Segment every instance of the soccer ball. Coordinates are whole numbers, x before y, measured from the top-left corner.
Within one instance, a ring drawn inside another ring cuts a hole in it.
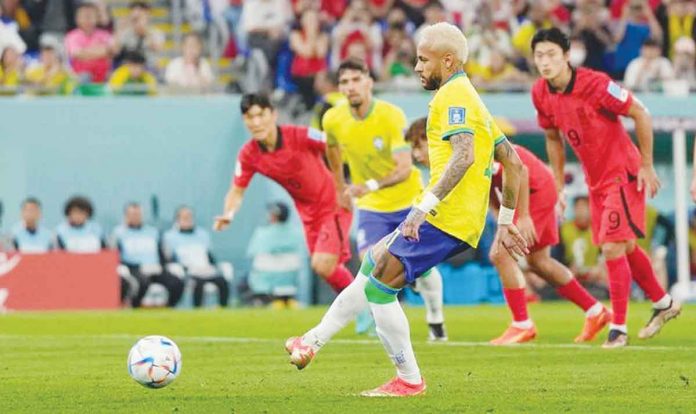
[[[181,372],[182,366],[182,358],[181,353],[177,345],[169,338],[162,336],[147,336],[137,341],[130,351],[128,357],[128,371],[131,377],[137,382],[144,386],[152,388],[161,388],[166,386],[175,380]]]

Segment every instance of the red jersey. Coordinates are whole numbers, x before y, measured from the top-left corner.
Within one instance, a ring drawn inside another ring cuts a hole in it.
[[[244,144],[238,155],[233,182],[236,187],[246,188],[255,173],[259,173],[275,181],[288,191],[294,201],[303,222],[307,223],[321,219],[337,211],[337,204],[334,180],[322,157],[326,147],[325,134],[315,129],[301,126],[284,125],[278,127],[278,139],[276,149],[270,153],[257,141],[251,140]]]
[[[555,193],[555,183],[552,171],[546,164],[527,149],[514,143],[513,146],[522,162],[528,168],[530,197],[534,195],[541,195],[548,192],[553,196]],[[499,207],[500,203],[498,197],[495,193],[495,189],[502,190],[502,165],[496,164],[495,172],[492,178],[490,196],[494,206]]]
[[[565,91],[556,91],[545,79],[539,79],[534,85],[532,91],[532,99],[537,112],[537,121],[542,129],[559,129],[581,162],[590,191],[601,190],[614,183],[623,184],[634,179],[640,167],[641,159],[640,153],[623,126],[619,117],[626,115],[633,101],[633,96],[603,73],[584,68],[573,69],[571,80]]]

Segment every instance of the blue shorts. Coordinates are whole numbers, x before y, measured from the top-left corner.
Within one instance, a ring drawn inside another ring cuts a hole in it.
[[[433,267],[450,257],[466,250],[470,247],[467,243],[456,238],[440,230],[427,222],[424,222],[419,229],[419,241],[412,241],[405,239],[401,233],[401,228],[393,232],[393,236],[387,241],[388,251],[395,257],[399,259],[404,267],[406,280],[409,284],[414,283],[416,279]]]
[[[362,252],[376,244],[386,236],[393,232],[405,220],[408,215],[410,208],[398,211],[387,213],[377,212],[359,209],[358,214],[357,247],[359,252]]]

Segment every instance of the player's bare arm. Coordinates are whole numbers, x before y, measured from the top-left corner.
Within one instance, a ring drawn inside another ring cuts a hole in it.
[[[393,154],[392,157],[396,165],[393,171],[388,175],[378,180],[375,180],[375,184],[358,184],[349,186],[346,190],[351,197],[361,197],[370,192],[379,189],[396,185],[408,179],[411,173],[412,163],[412,157],[410,149],[409,151],[403,151]],[[374,186],[370,189],[370,185]]]
[[[227,228],[241,205],[244,195],[246,189],[241,187],[236,186],[233,184],[226,195],[224,202],[224,211],[222,215],[215,217],[213,228],[216,231],[221,231]]]
[[[635,122],[635,129],[639,147],[641,154],[641,166],[638,175],[638,190],[641,191],[645,190],[652,199],[662,186],[653,165],[653,143],[654,137],[653,133],[651,116],[643,105],[636,99],[634,99],[629,109],[628,114]]]
[[[520,180],[520,187],[517,208],[518,216],[517,225],[520,232],[529,246],[536,244],[537,237],[534,224],[529,213],[529,201],[530,197],[529,176],[528,168],[523,164],[522,166]]]
[[[449,161],[438,183],[432,188],[431,193],[439,200],[443,200],[461,180],[469,168],[474,162],[474,146],[473,135],[468,133],[461,133],[451,136],[449,140],[453,150],[452,156]],[[416,240],[419,238],[418,232],[421,224],[425,221],[426,213],[418,208],[412,208],[408,216],[404,222],[402,230],[405,237]]]
[[[349,196],[345,194],[346,186],[343,170],[343,160],[340,147],[330,139],[326,149],[326,154],[329,166],[333,176],[336,187],[337,195],[337,199],[340,206],[345,209],[350,210],[352,209],[352,204]]]
[[[522,172],[523,164],[516,152],[507,139],[495,146],[494,154],[494,158],[503,165],[503,178],[502,189],[501,212],[499,219],[495,248],[503,247],[514,257],[519,256],[523,256],[529,253],[526,242],[515,225],[512,222],[512,216],[503,220],[504,210],[511,211],[514,216],[514,210],[517,205],[520,188],[520,179]]]
[[[565,143],[558,130],[556,129],[545,129],[545,136],[546,150],[549,158],[549,162],[552,169],[555,180],[557,193],[558,193],[558,205],[559,215],[562,215],[566,207],[566,202],[564,192],[565,178],[564,174],[565,158]]]

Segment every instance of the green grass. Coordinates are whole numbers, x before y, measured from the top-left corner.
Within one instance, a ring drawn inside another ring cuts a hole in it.
[[[393,375],[393,369],[380,344],[374,340],[355,341],[352,324],[327,345],[308,368],[298,373],[289,363],[282,346],[286,337],[302,333],[321,318],[323,307],[297,311],[247,310],[172,311],[126,311],[102,313],[21,313],[0,315],[0,413],[37,412],[222,413],[266,412],[270,413],[417,412],[527,413],[564,412],[693,413],[696,409],[696,307],[688,307],[677,321],[671,322],[657,338],[644,342],[634,339],[632,348],[608,351],[599,348],[600,340],[589,346],[568,346],[581,327],[582,314],[567,303],[535,305],[530,308],[541,334],[534,345],[503,348],[486,347],[483,343],[501,332],[509,320],[505,307],[446,308],[450,345],[432,345],[425,343],[426,329],[421,308],[408,309],[415,350],[429,389],[426,395],[409,399],[367,399],[356,396],[360,391],[379,385]],[[150,334],[168,335],[178,343],[183,355],[183,374],[167,388],[152,391],[135,383],[127,376],[126,357],[129,349],[138,337]],[[629,325],[634,336],[649,314],[648,306],[632,304]]]

